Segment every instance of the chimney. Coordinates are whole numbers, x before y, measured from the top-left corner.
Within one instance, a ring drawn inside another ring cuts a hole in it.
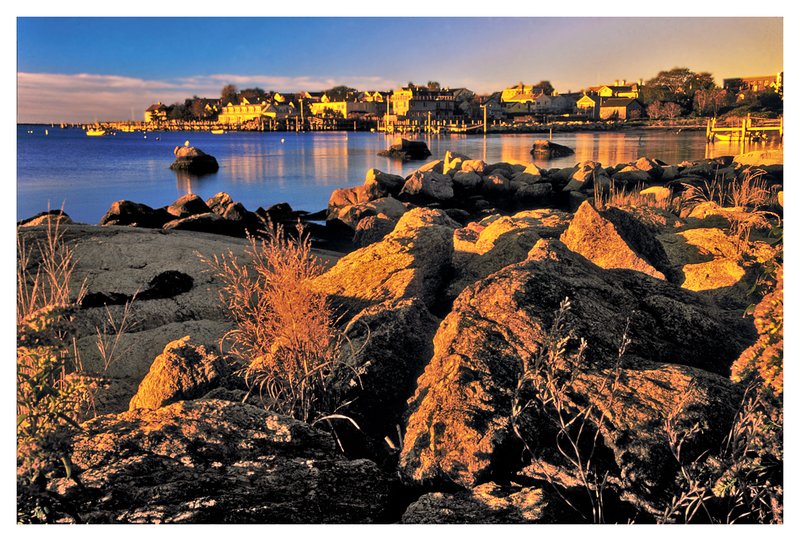
[[[619,86],[624,86],[626,85],[626,81],[624,78],[621,82],[621,85]]]

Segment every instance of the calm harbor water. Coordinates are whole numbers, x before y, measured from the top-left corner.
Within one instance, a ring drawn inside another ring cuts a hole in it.
[[[391,139],[379,133],[346,132],[276,133],[231,132],[220,135],[187,132],[119,133],[114,136],[88,137],[79,129],[40,126],[18,125],[17,219],[24,219],[48,208],[63,208],[75,221],[97,223],[114,200],[128,199],[155,207],[165,206],[186,193],[195,193],[206,199],[223,190],[251,210],[286,201],[295,209],[314,211],[325,208],[332,189],[363,183],[367,169],[374,167],[386,172],[407,175],[423,162],[402,163],[376,156],[391,144]],[[447,135],[424,137],[435,159],[442,158],[448,149],[491,163],[510,160],[532,161],[545,168],[570,166],[589,159],[608,165],[632,161],[642,156],[660,159],[668,163],[740,153],[739,143],[732,142],[706,145],[703,132],[637,131],[617,132],[553,134],[553,141],[575,149],[576,155],[554,160],[531,160],[530,150],[533,140],[547,137],[542,134],[509,134],[482,136]],[[221,168],[217,173],[198,178],[178,174],[170,170],[174,147],[187,141],[217,158]],[[747,151],[776,145],[769,142],[750,146]]]

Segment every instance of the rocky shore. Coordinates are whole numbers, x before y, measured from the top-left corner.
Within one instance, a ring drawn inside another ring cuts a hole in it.
[[[656,522],[681,492],[675,481],[682,466],[671,453],[675,431],[688,435],[682,459],[697,462],[721,446],[737,414],[745,388],[732,377],[732,365],[756,343],[760,332],[746,308],[763,300],[755,286],[776,258],[772,217],[782,216],[783,157],[764,153],[669,164],[648,157],[617,166],[585,161],[569,168],[547,169],[523,162],[487,163],[449,152],[442,159],[430,161],[406,177],[369,169],[362,185],[335,190],[323,215],[294,211],[287,205],[249,211],[224,193],[205,201],[191,194],[159,210],[129,201],[115,202],[97,226],[77,224],[57,213],[77,260],[73,288],[85,282],[89,300],[73,316],[85,372],[100,388],[96,414],[71,435],[73,479],[53,478],[46,487],[53,499],[51,521],[103,523],[171,522],[182,523],[590,523],[595,502],[586,492],[585,472],[560,451],[567,441],[545,406],[533,407],[543,374],[553,378],[562,410],[580,418],[593,438],[591,471],[601,473],[604,522]],[[361,377],[340,413],[356,421],[359,429],[337,433],[265,410],[227,363],[219,339],[234,327],[219,302],[220,283],[201,260],[229,252],[247,262],[245,235],[277,223],[292,226],[304,221],[327,270],[312,283],[334,308],[352,349],[348,362]],[[714,181],[725,187],[756,177],[767,192],[759,211],[699,197]],[[107,312],[121,319],[129,299],[130,326],[120,339],[120,360],[106,367],[93,345]],[[44,237],[46,215],[19,225],[18,234],[29,239]]]

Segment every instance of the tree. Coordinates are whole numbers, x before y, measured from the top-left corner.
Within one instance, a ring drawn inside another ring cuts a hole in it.
[[[686,67],[680,67],[660,72],[652,79],[646,82],[641,91],[640,98],[646,105],[655,101],[670,102],[678,104],[684,112],[689,113],[693,109],[694,95],[697,91],[715,88],[715,84],[712,75],[706,72],[696,73]]]
[[[223,105],[227,105],[229,103],[236,103],[238,94],[236,86],[232,84],[228,84],[222,88],[220,100]]]
[[[662,103],[656,100],[649,104],[646,108],[647,114],[649,118],[654,119],[658,119],[662,118]]]
[[[667,119],[671,120],[675,118],[681,114],[681,107],[677,103],[673,102],[668,102],[663,104],[661,108],[662,114]]]
[[[190,120],[190,112],[185,104],[175,103],[168,107],[167,118],[170,120]]]
[[[347,97],[351,94],[358,91],[357,89],[344,85],[339,85],[324,91],[328,97],[330,101],[334,102],[339,101],[346,101]]]
[[[533,86],[534,89],[541,89],[545,95],[552,95],[554,91],[554,88],[551,83],[547,80],[543,80]]]
[[[441,88],[440,83],[437,81],[428,81],[426,85],[429,90],[434,91],[439,91]]]
[[[727,98],[727,94],[724,89],[716,88],[710,88],[708,89],[698,90],[694,95],[694,110],[699,115],[711,115],[716,116],[721,108],[725,105]]]

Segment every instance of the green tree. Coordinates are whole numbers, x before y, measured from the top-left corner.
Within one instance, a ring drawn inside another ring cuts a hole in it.
[[[545,95],[552,95],[555,89],[551,83],[547,80],[543,80],[533,86],[534,89],[541,89]]]
[[[427,88],[432,91],[437,91],[441,89],[441,84],[437,81],[428,81],[426,85]]]
[[[670,102],[677,104],[681,108],[681,112],[685,114],[692,111],[694,103],[694,96],[697,91],[711,89],[715,87],[713,76],[708,72],[696,73],[686,67],[677,67],[670,70],[662,71],[645,83],[640,95],[641,101],[647,105],[655,101]]]

